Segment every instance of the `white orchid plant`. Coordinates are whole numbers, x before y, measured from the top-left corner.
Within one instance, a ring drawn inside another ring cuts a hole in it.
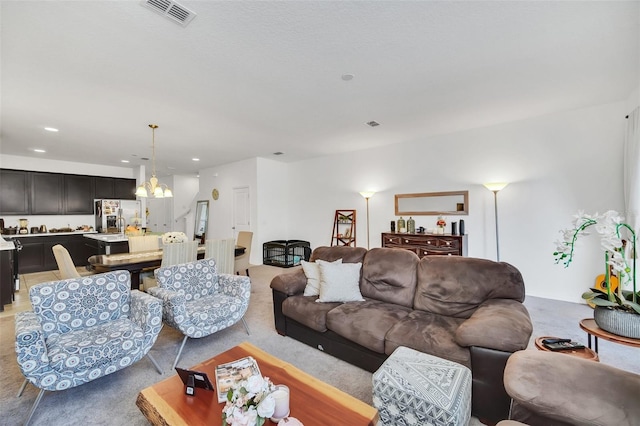
[[[258,375],[254,375],[245,380],[241,381],[228,391],[227,396],[227,401],[222,411],[222,425],[241,426],[262,426],[267,418],[273,415],[275,407],[275,400],[271,393],[276,389],[272,382],[266,377]]]
[[[174,231],[172,232],[167,232],[162,235],[162,240],[163,244],[179,243],[183,243],[188,241],[188,239],[185,233],[181,232]]]
[[[597,213],[593,215],[585,214],[582,210],[575,215],[572,224],[572,228],[560,231],[562,235],[562,240],[556,242],[556,250],[554,254],[556,264],[561,262],[567,268],[573,259],[576,240],[581,235],[589,235],[587,229],[593,226],[600,237],[600,242],[605,254],[605,270],[606,292],[599,289],[592,288],[581,297],[598,306],[612,307],[640,314],[640,294],[636,286],[636,235],[634,231],[616,211],[610,210],[601,215]],[[615,270],[621,284],[616,291],[611,289],[611,269]],[[625,244],[631,244],[631,267],[628,258],[625,254]],[[631,283],[632,291],[622,290],[624,283]],[[630,238],[623,240],[621,233],[626,231]]]

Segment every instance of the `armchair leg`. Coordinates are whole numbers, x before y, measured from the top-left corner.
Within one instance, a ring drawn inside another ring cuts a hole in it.
[[[242,321],[242,322],[248,335],[250,335],[250,331],[246,322],[243,316]]]
[[[163,373],[159,365],[155,359],[154,359],[150,353],[147,353],[147,356],[150,360],[156,369],[158,373],[162,375]]]
[[[25,379],[21,386],[17,395],[17,397],[21,397],[22,393],[23,394],[25,388],[28,383],[28,381],[29,380]]]
[[[42,398],[46,390],[42,389],[41,389],[37,396],[25,422],[23,426],[27,426],[30,422],[34,413]]]
[[[172,370],[174,370],[177,364],[183,349],[188,338],[189,337],[185,335],[174,362],[172,368]]]

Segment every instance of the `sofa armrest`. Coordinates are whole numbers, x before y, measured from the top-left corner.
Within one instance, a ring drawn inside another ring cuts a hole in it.
[[[275,290],[290,296],[303,293],[307,283],[307,279],[302,269],[301,268],[292,272],[280,274],[273,278],[271,282],[270,287]]]
[[[640,418],[640,405],[637,400],[640,393],[640,375],[618,369],[608,365],[560,353],[532,350],[515,352],[509,359],[505,368],[504,379],[505,388],[514,401],[536,415],[549,419],[543,424],[556,424],[561,421],[565,424],[598,425],[611,425],[624,426],[637,425]]]
[[[162,307],[163,317],[166,323],[175,328],[180,330],[180,325],[185,322],[188,317],[186,311],[186,299],[184,295],[174,291],[159,287],[152,287],[147,290],[148,293],[162,301]]]
[[[130,316],[131,320],[142,328],[147,343],[147,347],[151,347],[159,335],[162,325],[162,302],[157,298],[149,294],[136,290],[131,290],[131,309]]]
[[[478,346],[508,352],[514,352],[526,348],[533,330],[531,321],[528,312],[522,303],[511,299],[490,299],[481,304],[475,312],[457,328],[455,339],[458,344],[463,347]]]
[[[48,366],[49,360],[44,339],[43,331],[35,313],[31,311],[24,311],[15,314],[15,348],[17,356],[17,361],[24,375],[28,378],[34,370],[40,369],[44,365]]]
[[[231,296],[235,296],[249,299],[251,291],[251,283],[250,278],[246,276],[227,274],[219,274],[220,291],[225,294]]]

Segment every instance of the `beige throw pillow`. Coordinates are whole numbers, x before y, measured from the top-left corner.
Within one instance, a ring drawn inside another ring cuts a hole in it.
[[[315,302],[339,302],[364,301],[359,289],[360,272],[362,263],[342,263],[338,264],[324,262],[319,264],[320,280],[320,286],[319,297]]]
[[[307,284],[304,290],[303,296],[318,296],[320,289],[320,280],[319,263],[333,263],[337,264],[342,263],[342,259],[339,259],[333,262],[329,262],[322,260],[317,260],[314,262],[309,262],[302,260],[301,263],[304,273],[307,279]]]

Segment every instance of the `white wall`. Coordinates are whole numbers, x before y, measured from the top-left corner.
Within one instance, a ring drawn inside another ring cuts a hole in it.
[[[389,230],[389,221],[395,219],[393,195],[399,193],[470,190],[469,216],[447,217],[448,221],[464,218],[469,240],[469,256],[496,259],[493,194],[482,186],[483,182],[506,181],[511,183],[498,194],[501,259],[518,267],[524,276],[528,295],[578,302],[583,291],[593,284],[595,276],[603,272],[602,253],[596,241],[581,241],[574,263],[567,269],[555,264],[552,255],[559,230],[569,226],[572,215],[581,209],[591,212],[623,208],[621,159],[626,110],[625,101],[453,134],[432,137],[416,142],[297,162],[289,165],[289,181],[288,232],[279,238],[308,240],[313,247],[329,245],[335,209],[358,209],[357,246],[366,246],[365,202],[358,192],[364,190],[378,191],[370,200],[370,221],[371,247],[381,246],[380,233]],[[436,218],[431,216],[415,217],[417,226],[433,227]]]
[[[251,210],[250,227],[253,233],[252,250],[249,263],[262,264],[262,256],[258,248],[259,230],[257,218],[257,197],[256,193],[257,183],[257,158],[245,160],[216,167],[200,170],[199,189],[197,200],[209,200],[209,216],[207,238],[236,238],[233,226],[233,188],[249,186]],[[213,200],[211,193],[215,187],[219,192],[219,200]]]
[[[175,175],[167,178],[170,183],[169,185],[173,192],[171,217],[172,223],[172,230],[184,232],[190,238],[194,235],[195,219],[195,208],[197,197],[199,190],[199,178],[194,175]],[[160,182],[164,182],[164,177]]]
[[[257,203],[258,207],[257,216],[257,228],[259,232],[258,236],[254,235],[254,240],[261,252],[264,242],[286,238],[289,233],[289,211],[291,204],[296,202],[296,197],[292,195],[289,189],[291,176],[287,164],[269,159],[257,158]],[[263,263],[261,255],[258,263]]]

